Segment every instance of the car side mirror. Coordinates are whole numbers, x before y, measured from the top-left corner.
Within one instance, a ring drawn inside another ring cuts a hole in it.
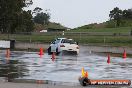
[[[51,44],[55,44],[55,42],[51,42]]]

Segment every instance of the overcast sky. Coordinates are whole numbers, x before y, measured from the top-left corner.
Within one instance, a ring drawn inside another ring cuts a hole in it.
[[[114,7],[118,7],[123,10],[126,9],[132,8],[132,0],[33,0],[33,2],[34,2],[32,6],[30,6],[30,10],[31,8],[34,9],[35,7],[39,7],[43,9],[44,10],[49,9],[49,11],[47,11],[51,14],[51,18],[50,21],[60,23],[65,26],[68,27],[72,28],[88,24],[97,22],[98,23],[103,22],[109,19],[109,13]]]

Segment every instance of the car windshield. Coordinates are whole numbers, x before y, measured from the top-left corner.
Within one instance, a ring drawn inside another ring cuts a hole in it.
[[[65,43],[76,44],[76,42],[74,40],[64,39],[63,38],[62,43]]]

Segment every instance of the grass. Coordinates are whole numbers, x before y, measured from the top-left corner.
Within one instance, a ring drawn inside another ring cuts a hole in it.
[[[118,33],[127,33],[131,31],[132,29],[131,27],[122,27],[118,28],[104,28],[90,29],[78,29],[70,30],[70,32],[105,32]]]
[[[85,29],[76,30],[68,31],[69,32],[64,34],[66,35],[62,36],[62,33],[40,33],[42,34],[38,33],[39,34],[35,33],[30,35],[19,34],[15,34],[9,35],[9,39],[14,39],[19,42],[19,41],[22,42],[34,42],[49,43],[55,39],[55,38],[60,37],[72,38],[77,41],[81,44],[98,45],[103,45],[120,46],[125,46],[132,47],[132,36],[130,36],[130,33],[126,33],[131,31],[130,27],[127,27],[123,28],[112,28],[96,29],[88,29],[86,30],[88,31],[86,32],[82,31],[80,31],[85,33],[81,33],[78,31],[83,30],[85,30],[86,31]],[[0,39],[8,39],[8,35],[6,34],[1,34],[0,37]],[[112,33],[122,33],[120,32],[124,33],[120,35],[119,34],[117,35],[110,35],[106,34],[109,32],[110,33],[114,32]],[[100,35],[96,34],[95,32],[99,32],[102,34]],[[89,31],[94,33],[88,33],[86,33],[89,32]],[[106,32],[105,34],[103,33]],[[122,35],[124,34],[125,34],[126,35]]]
[[[77,40],[75,41],[78,41],[83,44],[88,44],[92,45],[90,44],[99,45],[104,45],[119,46],[127,46],[132,47],[132,37],[130,36],[115,36],[117,37],[113,36],[105,36],[107,37],[101,36],[90,36],[88,37],[83,37],[79,39],[78,38],[74,38]]]

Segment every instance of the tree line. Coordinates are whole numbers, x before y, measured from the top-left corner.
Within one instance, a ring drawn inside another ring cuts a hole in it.
[[[35,23],[44,24],[48,24],[50,17],[49,13],[40,12],[43,10],[41,8],[37,7],[32,11],[30,10],[24,10],[24,8],[27,8],[34,3],[33,2],[32,0],[0,0],[0,33],[10,33],[25,32],[30,32],[34,30],[34,25]],[[34,17],[32,16],[35,15]]]
[[[49,15],[48,11],[44,12],[42,11],[44,10],[38,7],[36,7],[33,11],[29,10],[24,10],[24,8],[27,8],[34,3],[33,2],[32,0],[0,0],[0,33],[9,33],[26,32],[30,32],[34,31],[35,25],[35,24],[48,25],[49,23],[50,17],[50,13]],[[132,23],[132,9],[122,10],[117,7],[116,7],[112,10],[111,10],[109,15],[110,19],[108,22],[109,24],[107,25],[110,25],[110,23],[114,23],[114,27],[119,27],[121,26],[130,24],[129,26],[131,25],[132,27],[132,24],[129,23]],[[129,20],[131,21],[128,21]]]
[[[114,8],[114,9],[110,11],[109,18],[110,16],[110,21],[114,21],[115,23],[115,27],[118,27],[123,25],[127,22],[125,21],[132,20],[132,9],[126,9],[128,10],[124,9],[126,10],[122,10],[117,7]]]
[[[36,7],[33,11],[33,12],[35,15],[33,19],[34,21],[34,23],[45,25],[48,25],[50,17],[50,15],[47,11],[47,9],[45,13],[41,11],[43,10],[43,9],[39,7]]]

